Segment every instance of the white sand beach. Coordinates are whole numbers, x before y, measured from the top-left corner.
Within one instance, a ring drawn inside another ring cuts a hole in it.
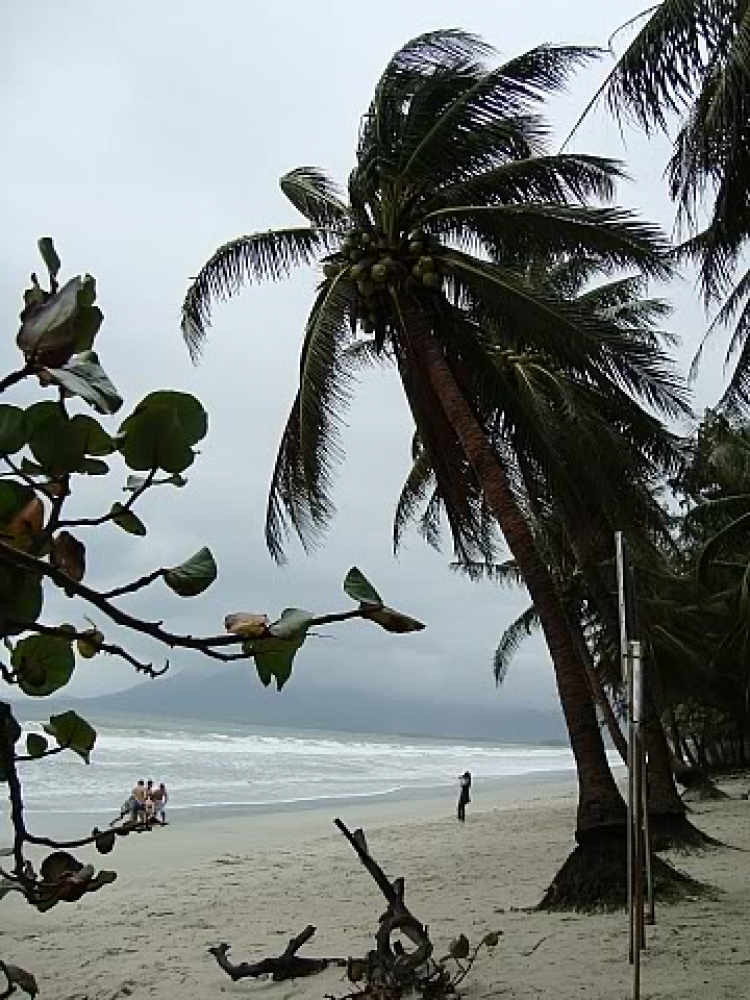
[[[230,941],[235,962],[280,953],[289,938],[312,922],[319,931],[302,954],[335,956],[364,955],[383,905],[375,886],[333,824],[330,810],[301,812],[185,823],[121,841],[114,855],[96,860],[119,870],[119,881],[96,895],[41,915],[16,898],[3,901],[2,956],[35,971],[44,997],[60,1000],[114,1000],[121,997],[201,1000],[222,994],[274,1000],[316,1000],[349,992],[342,968],[291,983],[244,980],[233,985],[206,950],[221,941]],[[494,997],[617,1000],[630,996],[626,915],[549,915],[524,911],[535,904],[572,846],[574,795],[569,782],[527,788],[523,801],[474,804],[465,827],[455,822],[448,800],[350,805],[338,811],[351,827],[365,826],[371,851],[390,876],[405,876],[409,906],[428,925],[439,952],[460,931],[475,939],[493,928],[504,933],[494,953],[482,955],[461,993],[469,1000]],[[698,806],[694,820],[708,833],[738,848],[670,858],[678,867],[721,890],[716,898],[660,907],[657,926],[650,930],[643,970],[644,998],[735,1000],[750,993],[750,854],[750,802],[738,799]],[[726,784],[727,790],[739,797],[740,785]]]

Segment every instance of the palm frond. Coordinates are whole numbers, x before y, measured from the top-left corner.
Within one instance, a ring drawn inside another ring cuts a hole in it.
[[[182,308],[181,330],[193,360],[200,355],[211,320],[211,309],[215,300],[225,301],[238,293],[246,282],[274,281],[288,276],[293,268],[313,262],[319,255],[337,244],[337,236],[328,230],[306,227],[283,229],[239,237],[220,247],[202,268],[189,287]]]
[[[356,292],[351,282],[341,275],[321,286],[308,320],[301,356],[299,392],[300,420],[300,446],[304,471],[310,495],[317,498],[319,509],[333,513],[333,505],[330,499],[332,468],[342,457],[339,441],[342,411],[348,406],[351,396],[351,372],[343,352],[351,337],[351,313],[356,307]]]
[[[450,569],[454,572],[467,576],[472,582],[489,581],[508,587],[522,587],[526,585],[517,563],[513,558],[500,563],[493,563],[474,561],[455,561],[450,563]]]
[[[428,494],[435,494],[435,476],[429,459],[425,451],[421,450],[417,455],[402,488],[395,511],[393,525],[393,550],[396,555],[400,550],[405,530],[413,520],[418,510],[427,498]]]
[[[573,68],[592,57],[593,50],[576,47],[540,46],[490,72],[472,67],[465,75],[465,85],[437,116],[433,107],[416,105],[408,110],[410,133],[420,137],[411,150],[400,171],[401,177],[420,184],[434,186],[461,175],[469,176],[480,168],[486,169],[496,164],[503,149],[493,148],[493,138],[499,128],[514,119],[530,115],[545,95],[560,88]],[[413,122],[419,112],[419,122]]]
[[[496,684],[499,688],[505,680],[511,661],[525,641],[541,624],[538,613],[535,607],[531,606],[515,619],[505,630],[495,651],[493,658],[493,672]]]
[[[348,206],[342,201],[336,185],[321,171],[314,167],[300,167],[289,172],[280,179],[281,190],[298,211],[314,225],[333,225],[346,222],[349,217]]]
[[[673,268],[667,256],[669,247],[659,228],[638,218],[626,210],[539,203],[530,203],[509,205],[488,205],[482,204],[456,205],[431,212],[424,217],[423,224],[430,230],[458,241],[465,241],[467,234],[473,236],[495,256],[501,259],[528,259],[536,253],[551,256],[596,255],[602,270],[637,267],[644,274],[661,278],[669,277]]]
[[[444,265],[453,285],[453,296],[459,307],[468,302],[479,322],[502,328],[504,338],[509,347],[533,347],[552,358],[560,369],[585,372],[596,382],[613,380],[628,391],[633,391],[649,404],[670,415],[688,415],[687,394],[670,360],[649,342],[641,343],[628,332],[598,316],[592,311],[531,286],[520,276],[505,268],[493,266],[461,252],[445,249],[434,256]]]
[[[621,164],[611,159],[579,154],[559,154],[546,156],[542,155],[514,159],[459,182],[438,188],[424,203],[421,210],[426,213],[456,205],[482,204],[486,205],[524,203],[531,201],[566,204],[572,199],[583,203],[592,197],[607,201],[614,196],[616,180],[627,177]]]
[[[619,117],[630,112],[645,129],[659,128],[667,131],[670,114],[680,114],[700,83],[717,50],[725,46],[733,28],[736,0],[662,0],[619,59],[606,87],[606,99],[611,112]]]

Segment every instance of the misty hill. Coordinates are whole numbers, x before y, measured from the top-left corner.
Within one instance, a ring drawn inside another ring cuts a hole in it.
[[[374,693],[312,686],[299,677],[281,693],[261,688],[244,667],[223,668],[214,675],[185,674],[155,682],[147,682],[117,694],[78,700],[77,707],[83,715],[87,711],[94,722],[98,711],[102,715],[182,718],[195,720],[257,724],[274,727],[392,735],[441,736],[516,742],[568,741],[560,712],[504,707],[501,696],[484,706],[456,705],[432,702],[427,698],[404,698]],[[72,708],[71,699],[65,699],[66,708]]]

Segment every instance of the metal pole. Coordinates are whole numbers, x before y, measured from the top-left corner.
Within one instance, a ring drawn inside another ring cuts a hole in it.
[[[643,882],[644,849],[643,826],[643,745],[642,730],[643,708],[643,680],[640,642],[632,640],[629,644],[633,697],[634,762],[633,775],[633,832],[634,848],[633,867],[634,959],[633,992],[634,1000],[639,1000],[641,983],[641,951],[645,945]]]
[[[650,834],[650,826],[648,806],[648,759],[644,745],[643,758],[643,781],[642,785],[643,799],[642,813],[643,817],[643,831],[645,846],[646,887],[647,891],[646,902],[646,923],[653,926],[656,922],[655,913],[655,898],[653,878],[653,871]]]
[[[634,747],[632,671],[630,667],[630,651],[627,630],[627,612],[625,578],[626,573],[624,537],[621,531],[616,531],[615,536],[615,549],[620,635],[620,652],[622,676],[626,686],[626,698],[628,723],[627,758],[628,783],[627,796],[627,903],[629,919],[629,962],[633,963],[635,950],[633,896],[633,795]]]

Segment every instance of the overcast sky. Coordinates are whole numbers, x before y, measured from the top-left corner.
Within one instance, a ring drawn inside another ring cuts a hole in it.
[[[357,622],[307,644],[295,667],[302,684],[333,683],[392,692],[421,692],[426,698],[546,706],[556,701],[552,671],[540,640],[531,640],[516,660],[506,686],[497,694],[491,675],[491,652],[505,625],[526,605],[525,594],[470,584],[449,571],[450,550],[436,555],[414,534],[398,561],[391,554],[391,516],[409,461],[410,423],[394,372],[368,374],[360,384],[345,440],[348,457],[337,483],[338,518],[325,543],[312,559],[292,544],[288,568],[277,569],[262,544],[265,497],[276,445],[293,392],[302,327],[316,278],[310,272],[278,286],[248,289],[234,303],[217,308],[211,341],[200,368],[192,368],[179,334],[179,308],[189,279],[218,245],[237,235],[297,221],[278,188],[278,176],[299,165],[321,165],[343,182],[352,166],[359,121],[386,60],[406,39],[429,29],[459,26],[482,35],[507,58],[543,41],[605,45],[612,30],[643,7],[642,0],[593,4],[579,0],[486,0],[313,4],[283,0],[166,0],[120,4],[91,0],[5,0],[0,6],[0,123],[3,145],[0,197],[0,300],[6,333],[0,349],[2,372],[16,366],[14,341],[21,290],[37,263],[35,244],[40,235],[54,235],[68,276],[86,270],[96,275],[106,323],[96,345],[106,369],[130,405],[155,388],[177,388],[197,394],[210,413],[210,431],[186,489],[157,491],[140,509],[151,530],[147,539],[135,539],[110,526],[90,533],[88,583],[110,587],[161,565],[176,564],[207,543],[219,561],[220,579],[204,597],[182,602],[159,584],[129,606],[178,630],[216,633],[226,612],[245,610],[277,615],[286,604],[323,612],[348,607],[339,584],[354,562],[372,578],[388,602],[424,620],[427,631],[399,639]],[[619,129],[602,113],[595,113],[577,133],[575,149],[625,158],[636,182],[621,189],[620,201],[671,228],[672,214],[661,178],[669,146]],[[678,306],[672,328],[683,337],[680,359],[686,366],[706,326],[690,280],[668,290]],[[606,60],[576,77],[568,94],[549,107],[561,140],[612,63]],[[116,660],[100,658],[80,668],[70,692],[81,694],[128,686],[134,674]],[[709,353],[696,397],[700,407],[716,400],[721,378],[721,344]],[[116,498],[113,486],[88,483],[80,513],[99,514]],[[45,620],[82,620],[63,602],[49,606]],[[128,642],[134,653],[159,658],[160,649],[137,639]],[[177,655],[176,668],[220,670]],[[262,696],[254,683],[247,697]]]

